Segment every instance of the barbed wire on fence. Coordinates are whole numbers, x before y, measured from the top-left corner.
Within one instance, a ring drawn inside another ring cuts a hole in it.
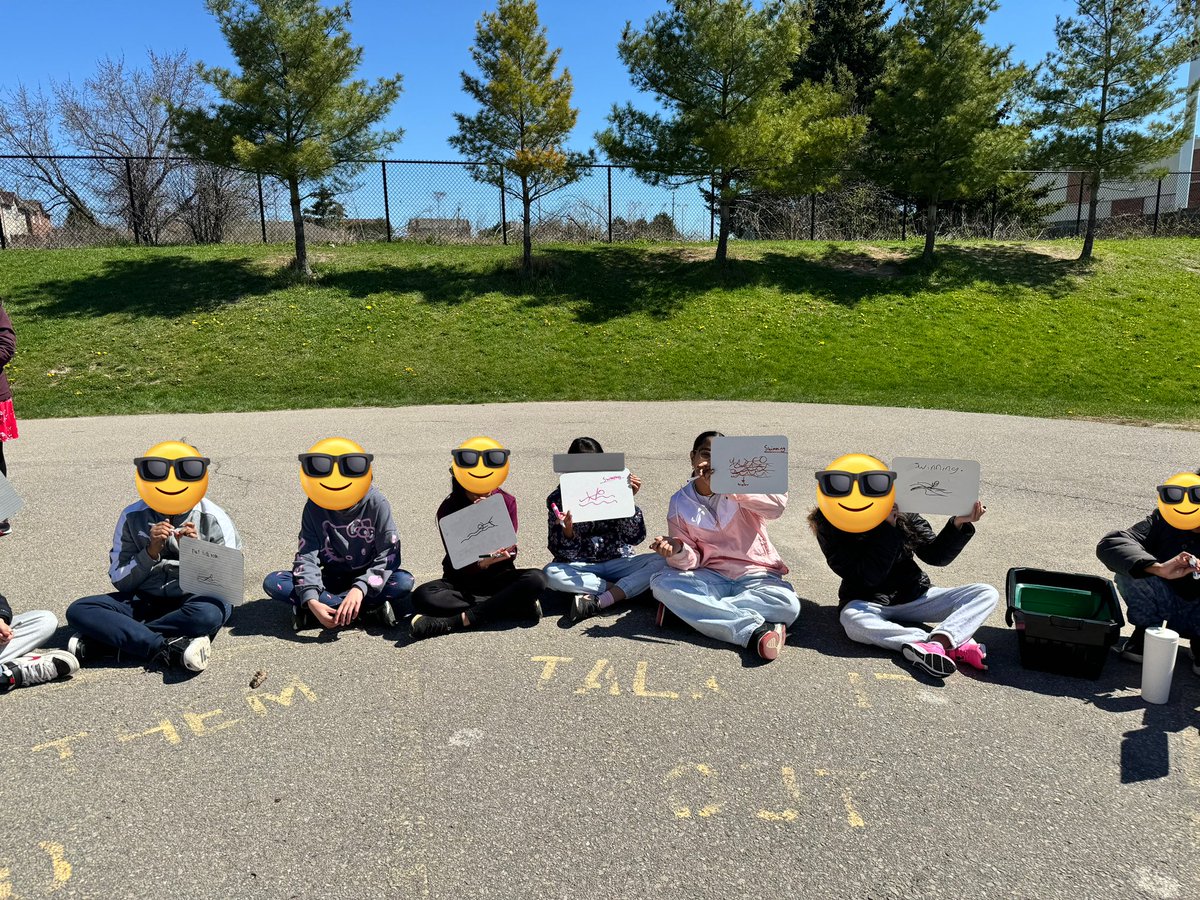
[[[66,248],[132,244],[163,245],[290,242],[294,232],[286,188],[276,179],[178,157],[0,156],[0,249]],[[336,202],[305,211],[309,244],[401,241],[477,244],[519,243],[522,238],[521,209],[497,184],[474,179],[467,162],[423,160],[366,161],[337,189]],[[579,179],[532,204],[530,238],[537,243],[648,242],[701,242],[714,238],[717,217],[693,176],[690,183],[650,185],[631,168],[597,163],[583,168]],[[729,212],[734,240],[891,241],[924,234],[924,213],[909,199],[850,172],[825,192],[800,196],[752,194],[738,198]],[[1090,200],[1086,179],[1077,172],[1028,171],[1007,173],[999,186],[982,196],[942,206],[937,230],[943,238],[1037,239],[1081,234]],[[1100,183],[1097,233],[1103,237],[1200,234],[1200,172],[1182,172]]]

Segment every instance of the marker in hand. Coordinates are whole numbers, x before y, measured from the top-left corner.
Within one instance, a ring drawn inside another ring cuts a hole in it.
[[[551,505],[551,510],[561,524],[566,515],[562,513],[558,507],[557,504],[552,502]]]

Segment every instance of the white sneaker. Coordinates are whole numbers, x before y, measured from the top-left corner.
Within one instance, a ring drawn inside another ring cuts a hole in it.
[[[59,650],[49,650],[41,653],[29,654],[10,661],[6,664],[9,669],[15,671],[18,675],[19,686],[26,687],[49,682],[72,675],[79,670],[80,666],[76,657],[67,651]]]
[[[177,637],[168,640],[165,647],[165,660],[168,666],[175,667],[181,666],[189,671],[196,672],[204,671],[208,666],[211,650],[211,640],[206,636],[193,638]]]
[[[208,636],[192,639],[182,653],[182,662],[184,667],[193,672],[199,672],[205,670],[209,663],[211,648],[211,642]]]

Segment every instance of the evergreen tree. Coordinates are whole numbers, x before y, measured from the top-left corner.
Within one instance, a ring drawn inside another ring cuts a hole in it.
[[[590,162],[590,156],[566,150],[565,141],[575,125],[579,111],[570,107],[572,80],[568,70],[555,74],[561,50],[549,50],[545,29],[540,26],[535,0],[499,0],[495,13],[484,13],[476,26],[476,40],[470,54],[479,71],[478,77],[462,71],[463,90],[481,106],[473,117],[455,113],[458,131],[448,142],[468,159],[477,163],[468,168],[474,178],[499,187],[522,204],[523,242],[522,272],[532,273],[531,203],[578,180],[581,166]]]
[[[864,110],[871,102],[879,78],[883,70],[887,37],[886,31],[887,17],[882,0],[814,0],[810,39],[792,67],[791,86],[807,81],[828,82],[838,89],[853,94],[855,110]]]
[[[317,0],[206,0],[207,9],[214,15],[241,71],[198,65],[199,75],[216,89],[221,101],[208,108],[176,109],[180,148],[201,159],[278,177],[288,186],[295,236],[295,268],[306,276],[312,275],[307,258],[301,190],[304,185],[338,173],[348,173],[401,138],[402,131],[372,131],[372,127],[386,115],[400,93],[400,76],[378,79],[373,86],[362,80],[350,80],[362,60],[362,49],[351,45],[349,1],[325,7]]]
[[[1039,108],[1033,118],[1047,164],[1083,172],[1080,188],[1088,198],[1088,215],[1081,260],[1093,256],[1100,179],[1135,177],[1178,150],[1195,129],[1194,103],[1197,85],[1178,86],[1179,69],[1196,54],[1197,19],[1179,3],[1138,0],[1077,0],[1077,17],[1056,20],[1057,51],[1048,54],[1033,94]]]
[[[877,125],[872,151],[883,180],[896,190],[923,203],[926,211],[924,260],[932,260],[937,227],[939,202],[969,198],[991,188],[1022,154],[1027,135],[1023,126],[1006,123],[1019,86],[1027,72],[1009,61],[1010,49],[985,45],[980,28],[996,6],[995,0],[905,0],[906,13],[893,29],[886,64],[870,113]]]
[[[613,163],[631,165],[649,184],[699,184],[706,201],[719,215],[717,264],[725,266],[732,213],[738,199],[753,189],[810,192],[831,182],[835,168],[865,131],[865,119],[849,114],[847,99],[828,85],[805,82],[786,95],[782,88],[807,35],[802,6],[794,0],[771,0],[756,10],[750,0],[672,0],[671,9],[654,14],[640,33],[628,25],[617,49],[636,87],[653,95],[662,112],[643,112],[628,104],[612,109],[609,128],[596,138]]]
[[[336,199],[337,195],[335,188],[327,184],[321,184],[312,194],[312,203],[305,212],[307,220],[326,228],[335,227],[345,218],[345,207]]]

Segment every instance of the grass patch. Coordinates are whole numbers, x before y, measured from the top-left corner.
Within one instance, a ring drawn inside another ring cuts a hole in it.
[[[283,271],[288,249],[275,246],[121,249],[0,253],[0,287],[18,331],[19,352],[9,371],[23,417],[536,400],[709,398],[847,403],[1194,424],[1200,420],[1200,358],[1185,332],[1200,299],[1200,242],[1182,238],[1101,243],[1096,261],[1082,266],[1074,243],[941,245],[933,269],[919,265],[919,244],[736,243],[729,272],[717,273],[708,246],[553,246],[538,248],[535,278],[523,282],[515,267],[517,248],[382,244],[319,248],[314,253],[317,281],[300,284]]]

